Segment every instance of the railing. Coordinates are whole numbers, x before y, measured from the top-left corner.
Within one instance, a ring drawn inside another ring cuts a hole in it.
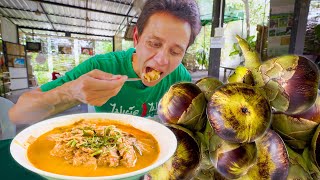
[[[220,66],[220,68],[224,69],[223,77],[223,81],[224,83],[227,82],[227,78],[234,72],[235,68],[228,67]]]

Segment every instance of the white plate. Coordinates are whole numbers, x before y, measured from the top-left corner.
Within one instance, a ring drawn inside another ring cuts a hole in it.
[[[12,141],[10,146],[10,150],[11,154],[16,161],[22,166],[27,169],[47,178],[52,179],[86,179],[90,180],[95,179],[101,180],[102,179],[132,179],[137,178],[145,174],[149,171],[159,166],[169,159],[175,152],[177,145],[177,141],[175,136],[170,129],[159,123],[155,121],[140,117],[129,115],[124,114],[104,113],[86,113],[82,114],[77,114],[57,117],[40,122],[33,125],[27,128],[18,134]],[[68,176],[56,174],[49,172],[44,171],[37,168],[32,165],[29,161],[27,155],[27,140],[31,135],[36,138],[45,133],[51,130],[56,127],[69,125],[81,119],[109,119],[121,122],[122,123],[129,124],[138,129],[151,134],[158,141],[160,149],[160,153],[157,159],[154,163],[149,166],[139,170],[119,175],[107,176],[90,177]]]

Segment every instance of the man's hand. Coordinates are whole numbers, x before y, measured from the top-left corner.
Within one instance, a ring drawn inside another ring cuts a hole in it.
[[[12,122],[19,124],[26,124],[33,123],[46,118],[70,108],[77,105],[81,102],[96,106],[100,106],[107,102],[113,96],[117,95],[127,78],[127,76],[114,75],[97,70],[93,70],[83,75],[77,79],[66,83],[49,91],[42,92],[40,88],[27,92],[20,96],[18,101],[9,111],[9,116]]]
[[[115,75],[110,74],[99,70],[93,70],[83,75],[77,79],[71,82],[69,88],[69,92],[72,97],[84,103],[96,106],[101,106],[105,103],[112,97],[118,94],[118,93],[127,79],[127,76]]]

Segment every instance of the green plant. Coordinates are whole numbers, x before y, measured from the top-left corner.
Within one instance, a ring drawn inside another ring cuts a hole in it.
[[[200,65],[200,69],[207,69],[208,67],[208,50],[206,50],[203,48],[199,49],[196,53],[196,60],[199,65]]]
[[[95,54],[104,54],[110,52],[111,52],[113,47],[112,42],[108,41],[96,41],[95,46]],[[87,60],[89,57],[88,55]]]
[[[195,71],[199,69],[197,68],[199,68],[197,63],[196,60],[195,53],[189,53],[187,52],[182,60],[182,64],[189,70],[194,72]]]
[[[46,83],[50,81],[50,80],[49,76],[50,78],[49,72],[45,71],[35,71],[34,73],[37,79],[38,84],[39,86]]]
[[[242,56],[242,53],[238,43],[234,43],[233,46],[233,51],[228,55],[231,56],[237,55]],[[256,45],[256,41],[254,40],[255,36],[254,35],[252,36],[248,36],[246,39],[246,40],[248,43],[250,47],[250,49],[255,49]]]

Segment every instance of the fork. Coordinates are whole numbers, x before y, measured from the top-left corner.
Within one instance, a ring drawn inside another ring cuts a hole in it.
[[[125,81],[137,81],[141,80],[141,78],[129,78]]]

